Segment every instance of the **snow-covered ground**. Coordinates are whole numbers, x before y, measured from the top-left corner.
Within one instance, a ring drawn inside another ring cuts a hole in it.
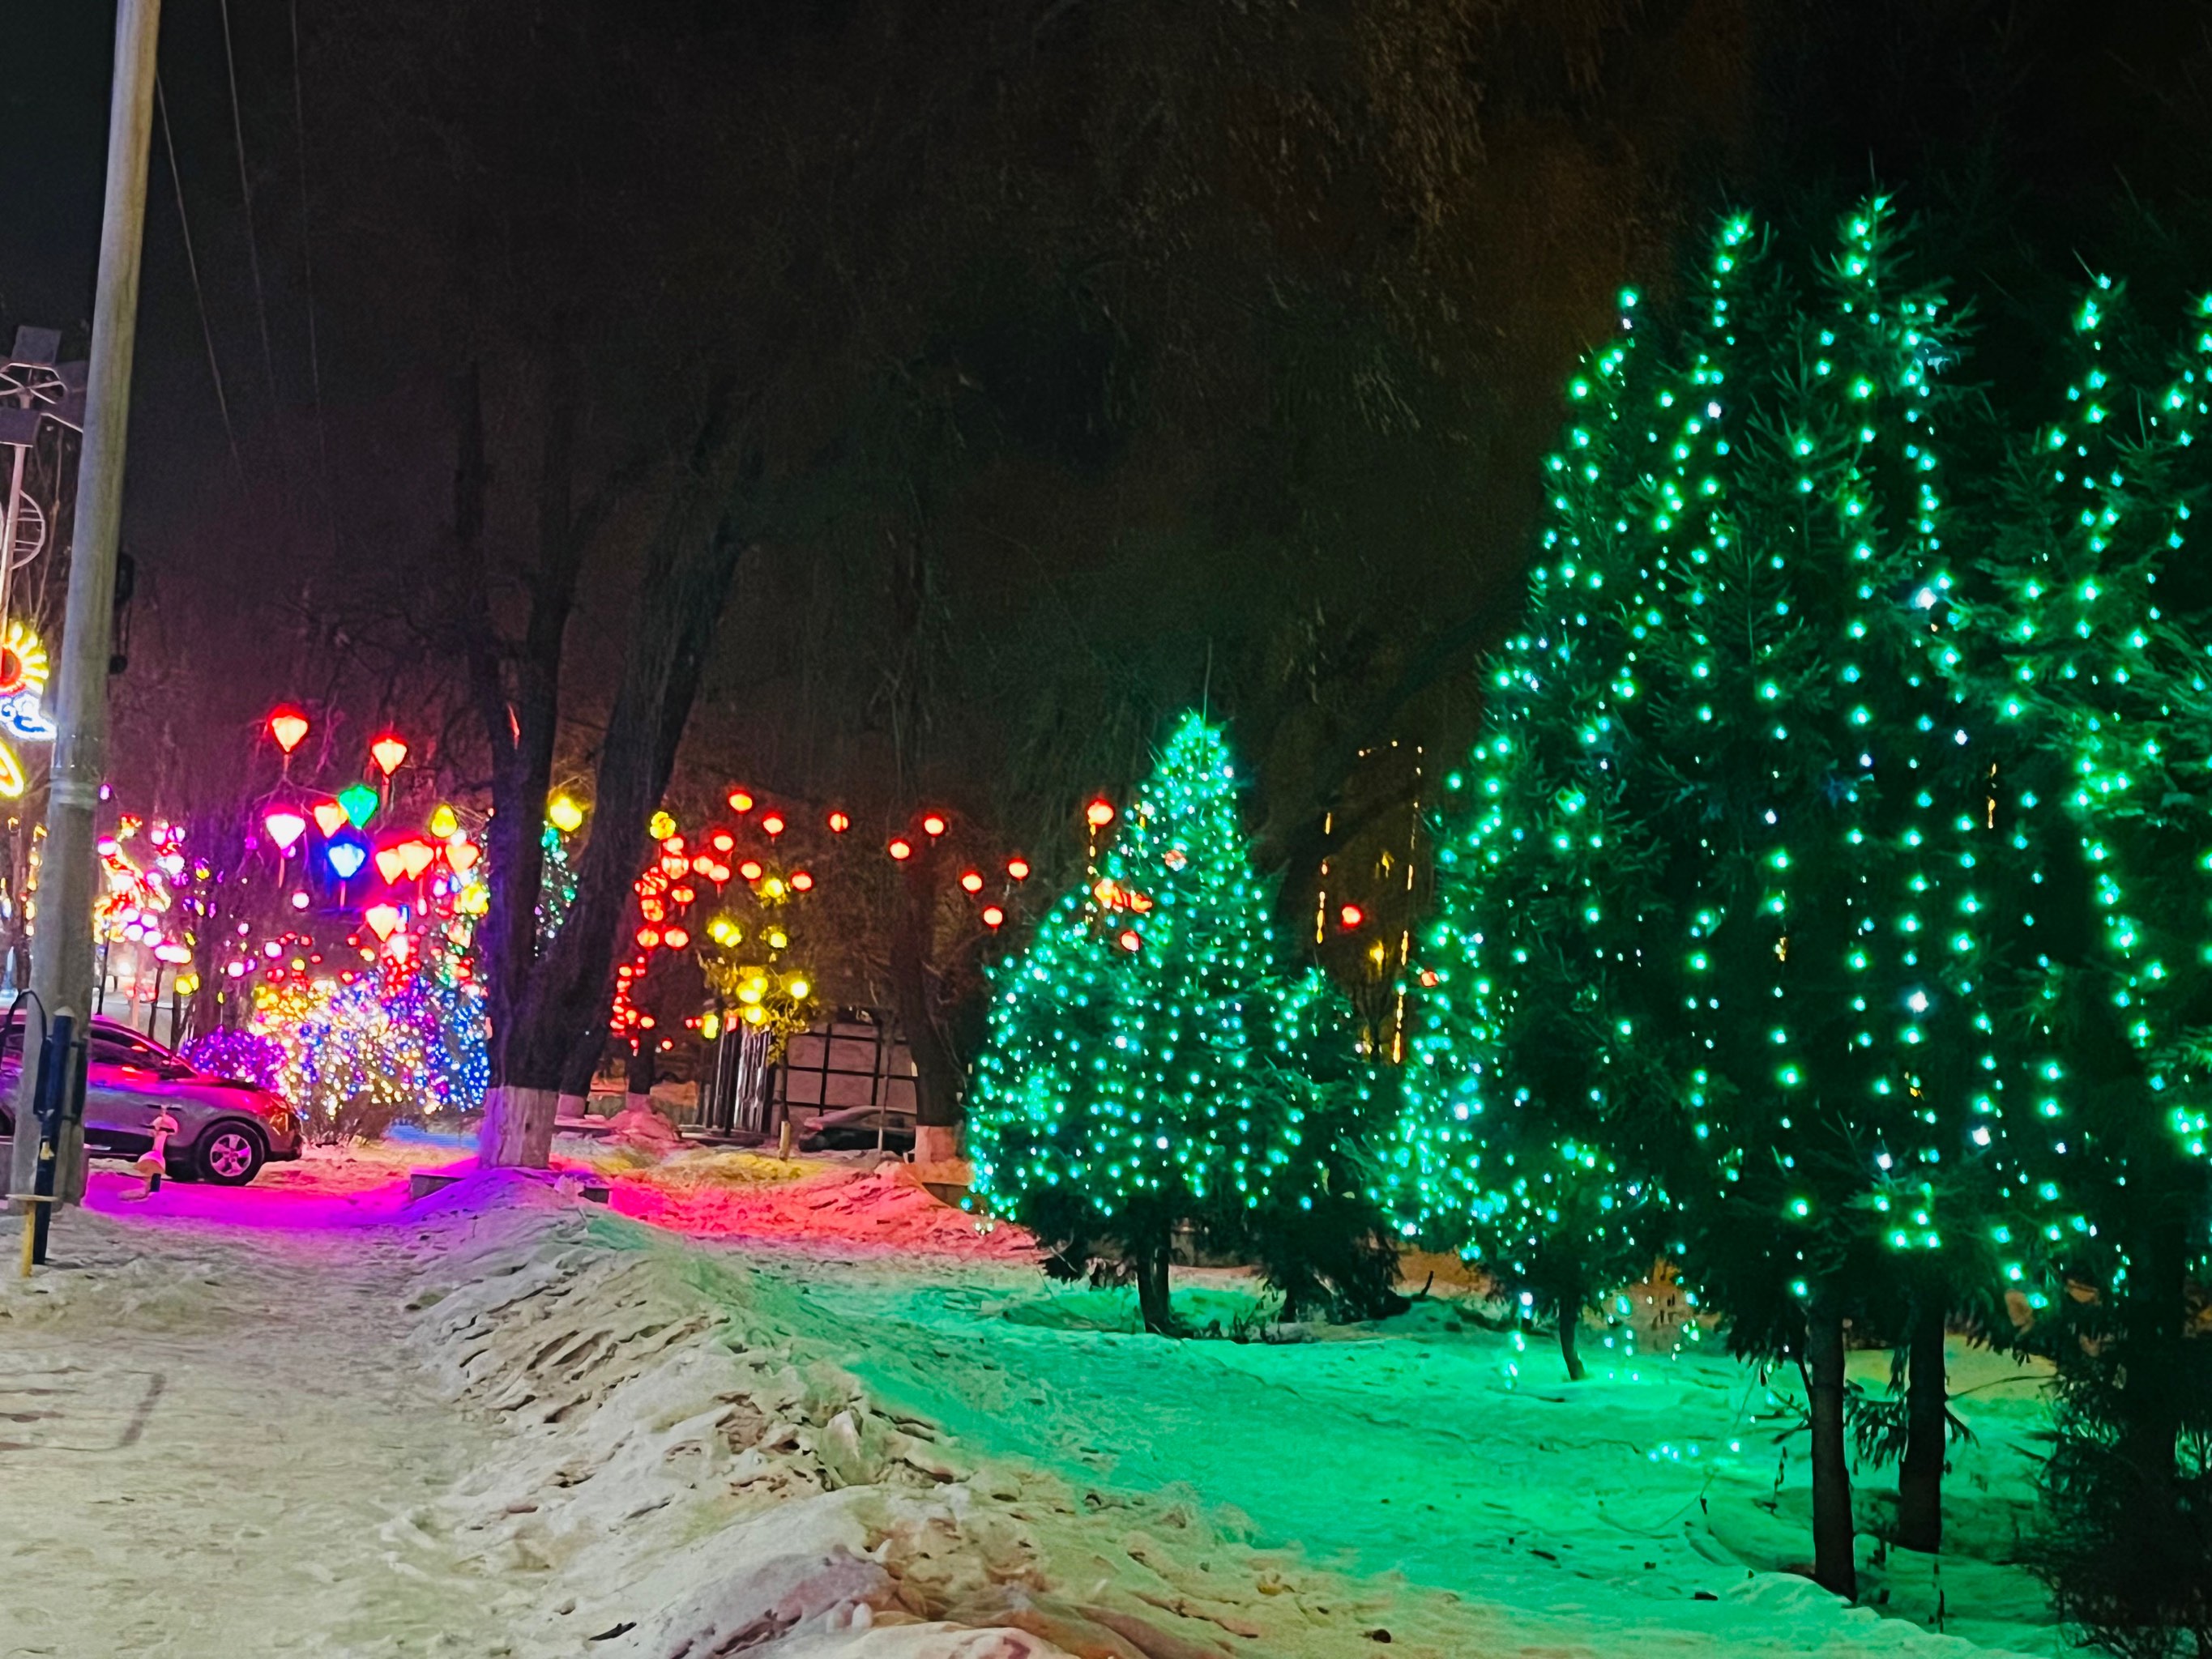
[[[1487,1656],[2057,1653],[2039,1588],[2008,1559],[2031,1514],[2030,1455],[2043,1410],[2036,1382],[1985,1353],[1954,1356],[1960,1412],[1979,1437],[1956,1455],[1942,1562],[1868,1547],[1867,1607],[1846,1609],[1791,1573],[1808,1536],[1795,1377],[1761,1378],[1717,1352],[1634,1358],[1595,1346],[1590,1381],[1566,1387],[1551,1349],[1481,1328],[1461,1303],[1431,1297],[1396,1320],[1293,1343],[1167,1342],[1138,1334],[1125,1297],[1046,1283],[1015,1233],[985,1234],[900,1176],[695,1153],[656,1166],[605,1150],[567,1149],[613,1180],[616,1212],[520,1177],[483,1176],[408,1206],[403,1166],[451,1155],[419,1145],[282,1170],[244,1194],[174,1186],[137,1206],[109,1174],[57,1236],[65,1268],[0,1292],[0,1659],[15,1654],[827,1656],[900,1659],[1215,1659],[1223,1654]],[[1186,1315],[1233,1330],[1255,1306],[1237,1274],[1181,1274]],[[1891,1481],[1867,1477],[1861,1516],[1879,1522]],[[1856,1357],[1879,1388],[1884,1356]]]

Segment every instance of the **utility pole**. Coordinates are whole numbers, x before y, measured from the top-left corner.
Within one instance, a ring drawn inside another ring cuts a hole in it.
[[[118,0],[105,194],[72,550],[58,681],[56,721],[33,987],[47,1020],[64,1009],[76,1015],[80,1030],[92,1000],[96,865],[94,814],[106,764],[108,677],[161,0]],[[32,1191],[39,1153],[33,1113],[41,1051],[26,1018],[9,1192]],[[80,1131],[61,1147],[57,1190],[68,1201],[82,1200],[84,1176]]]

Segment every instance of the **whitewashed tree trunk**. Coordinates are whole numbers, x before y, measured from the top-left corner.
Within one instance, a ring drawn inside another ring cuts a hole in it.
[[[959,1158],[958,1127],[922,1124],[916,1127],[914,1160],[917,1164],[934,1164],[956,1161]]]
[[[588,1115],[588,1095],[564,1093],[558,1095],[557,1116],[562,1120],[580,1119]]]
[[[551,1141],[559,1099],[559,1091],[503,1085],[487,1091],[483,1121],[479,1133],[479,1164],[483,1167],[548,1168]]]

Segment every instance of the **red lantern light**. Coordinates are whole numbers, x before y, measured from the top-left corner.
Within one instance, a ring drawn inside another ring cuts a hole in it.
[[[731,878],[732,872],[731,867],[726,864],[716,861],[708,872],[711,879],[719,885],[727,882]]]
[[[421,839],[410,838],[397,843],[393,849],[398,855],[406,875],[410,879],[419,878],[436,859],[436,848]]]
[[[1011,878],[1018,882],[1025,880],[1031,872],[1031,866],[1026,860],[1018,855],[1009,860],[1006,865],[1006,872]]]
[[[686,851],[686,844],[684,837],[679,834],[668,836],[661,843],[664,851],[672,854],[684,854]]]
[[[771,812],[761,817],[760,827],[763,832],[772,838],[781,835],[786,828],[786,821],[779,813]]]
[[[688,947],[690,941],[688,931],[679,927],[667,928],[663,937],[664,944],[672,950],[680,951]]]
[[[981,891],[984,884],[984,878],[979,872],[969,870],[963,873],[959,878],[960,885],[971,895]]]
[[[1088,823],[1094,829],[1102,829],[1111,823],[1115,816],[1115,810],[1109,801],[1100,796],[1087,805],[1085,815]]]
[[[726,853],[733,849],[735,839],[728,830],[716,830],[710,835],[709,843],[715,853]]]
[[[903,837],[895,837],[889,842],[888,850],[890,857],[896,860],[903,861],[911,857],[914,850],[912,844]]]
[[[641,950],[650,951],[658,947],[661,942],[662,935],[657,928],[648,926],[641,927],[635,934],[635,941]]]
[[[710,854],[700,854],[691,859],[690,867],[692,872],[698,875],[710,876],[716,863]]]
[[[671,899],[678,905],[688,905],[694,902],[696,896],[696,890],[687,884],[678,886],[672,890],[670,896]]]
[[[789,885],[795,891],[804,892],[811,890],[816,881],[810,872],[801,869],[792,873],[788,879]]]
[[[387,904],[378,904],[363,911],[363,920],[380,941],[388,941],[399,926],[402,915],[398,908]]]
[[[408,744],[394,733],[387,732],[372,741],[369,750],[371,758],[386,779],[404,763],[410,751]]]
[[[842,834],[849,830],[851,823],[850,816],[840,810],[834,810],[828,814],[828,826],[833,834]]]
[[[314,821],[326,838],[335,835],[349,822],[345,809],[334,799],[316,804],[311,810]]]
[[[763,872],[763,866],[757,860],[747,859],[738,866],[738,874],[749,883],[760,879]]]
[[[984,906],[980,914],[981,921],[986,927],[995,929],[1002,925],[1005,920],[1005,912],[1000,906],[994,904]]]
[[[378,870],[386,884],[397,884],[405,873],[405,860],[395,845],[380,849],[375,853],[374,859]]]
[[[287,757],[295,751],[304,740],[311,728],[307,717],[289,706],[280,706],[268,717],[267,728],[272,739]]]
[[[732,789],[727,797],[727,803],[732,811],[740,815],[749,812],[755,804],[753,797],[744,789],[739,787]]]
[[[465,839],[457,839],[447,843],[445,849],[445,855],[450,866],[458,873],[465,873],[479,860],[480,850],[474,843]]]
[[[1365,915],[1362,907],[1353,903],[1346,903],[1340,908],[1339,919],[1340,927],[1346,931],[1356,930],[1365,921]]]
[[[947,819],[940,813],[932,812],[924,816],[921,820],[921,826],[927,835],[934,838],[945,833],[948,826]]]
[[[1117,942],[1124,951],[1133,953],[1141,947],[1141,936],[1133,928],[1122,932],[1118,937]]]

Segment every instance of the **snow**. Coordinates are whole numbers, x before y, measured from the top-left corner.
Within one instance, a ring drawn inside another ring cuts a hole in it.
[[[1716,1352],[1633,1357],[1589,1333],[1590,1381],[1569,1388],[1549,1346],[1480,1327],[1466,1303],[1432,1294],[1395,1321],[1275,1342],[1167,1341],[1139,1334],[1127,1296],[1046,1282],[1025,1239],[939,1205],[903,1170],[689,1151],[668,1159],[562,1146],[615,1188],[611,1212],[556,1181],[484,1172],[409,1206],[404,1170],[457,1154],[418,1142],[362,1156],[320,1153],[241,1192],[172,1185],[143,1205],[116,1175],[95,1175],[92,1211],[64,1217],[58,1254],[83,1265],[1,1286],[0,1520],[10,1581],[0,1653],[602,1655],[678,1659],[726,1654],[882,1659],[1219,1659],[1222,1654],[1481,1656],[2058,1653],[2039,1589],[2008,1559],[2027,1520],[2041,1385],[1995,1355],[1954,1354],[1958,1407],[1980,1438],[1954,1454],[1948,1556],[1868,1555],[1864,1607],[1845,1608],[1788,1569],[1807,1549],[1806,1483],[1794,1376],[1760,1377]],[[1181,1273],[1177,1300],[1195,1324],[1253,1328],[1258,1304],[1239,1274]],[[1893,1480],[1871,1474],[1860,1485],[1862,1518],[1878,1522]],[[1878,1389],[1887,1356],[1860,1354],[1854,1370]]]

